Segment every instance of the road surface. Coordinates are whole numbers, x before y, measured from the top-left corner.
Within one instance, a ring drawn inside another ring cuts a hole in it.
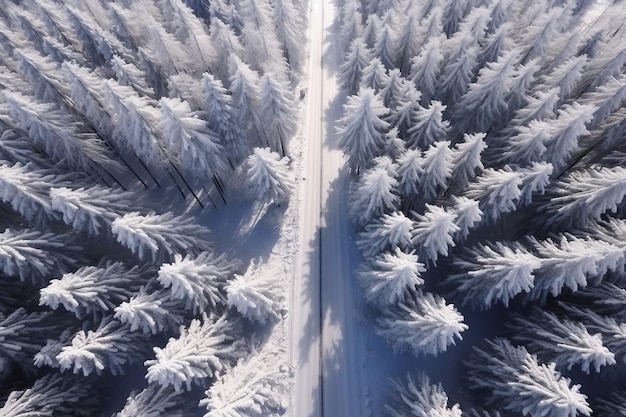
[[[353,238],[348,235],[348,219],[346,206],[348,177],[344,169],[344,157],[336,146],[333,125],[341,110],[341,105],[336,98],[338,89],[335,73],[341,58],[329,42],[340,43],[332,33],[335,16],[334,0],[312,0],[309,33],[309,60],[305,118],[305,140],[302,157],[303,180],[299,188],[300,208],[299,238],[300,250],[295,272],[290,323],[291,359],[295,372],[295,385],[292,391],[289,415],[293,417],[364,417],[359,374],[361,352],[353,326],[352,262],[354,249]]]

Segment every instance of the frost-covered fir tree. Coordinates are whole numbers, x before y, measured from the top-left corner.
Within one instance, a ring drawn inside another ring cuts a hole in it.
[[[365,295],[367,301],[384,308],[403,301],[406,295],[413,291],[424,282],[420,274],[425,271],[424,265],[418,261],[418,256],[411,252],[407,253],[402,251],[400,248],[396,248],[394,252],[386,252],[377,256],[368,263],[364,265],[359,275],[361,284],[364,289]]]
[[[555,363],[559,366],[571,369],[574,365],[580,366],[583,371],[589,373],[592,366],[595,372],[599,372],[601,367],[616,364],[615,355],[604,346],[600,334],[590,334],[582,324],[561,318],[552,313],[536,309],[530,317],[516,316],[514,321],[515,333],[512,339],[518,342],[524,342],[529,349],[541,357]]]
[[[456,339],[462,339],[461,333],[469,327],[463,323],[464,318],[453,305],[447,304],[443,298],[431,293],[423,293],[419,291],[405,301],[398,303],[394,306],[385,310],[377,322],[377,333],[384,337],[395,352],[410,352],[417,356],[421,354],[437,355],[446,351],[449,346],[456,344]]]
[[[282,157],[277,153],[268,148],[255,148],[247,159],[245,164],[246,174],[245,180],[250,193],[256,198],[266,203],[275,203],[279,205],[285,203],[288,199],[292,185],[292,175],[289,169],[289,157]]]
[[[461,417],[462,413],[459,404],[455,404],[450,407],[448,404],[449,400],[441,384],[432,384],[429,379],[425,374],[421,373],[414,375],[409,373],[405,379],[399,380],[392,380],[391,404],[387,403],[385,407],[388,415],[392,417],[401,417],[409,413],[415,415],[422,416]]]
[[[233,279],[228,283],[225,289],[227,296],[227,305],[234,308],[241,314],[248,319],[256,322],[263,323],[279,320],[285,311],[285,298],[284,289],[280,284],[281,275],[279,271],[273,268],[262,268],[260,262],[254,260],[243,275],[235,275]]]
[[[488,391],[488,397],[490,402],[497,405],[505,410],[534,417],[544,416],[551,417],[574,417],[580,415],[589,416],[591,412],[586,395],[580,392],[580,385],[572,384],[570,380],[556,371],[554,363],[544,364],[538,361],[536,356],[531,355],[523,346],[515,346],[505,339],[496,339],[488,342],[486,351],[475,347],[474,358],[466,363],[469,369],[470,386],[474,389],[480,389]]]
[[[260,351],[253,350],[249,357],[238,360],[232,371],[218,377],[217,382],[206,391],[206,397],[200,401],[200,406],[206,407],[207,411],[203,417],[241,417],[245,416],[258,417],[283,414],[286,408],[291,375],[293,371],[285,361],[285,351],[275,345],[276,341],[271,341]]]
[[[184,385],[188,391],[193,383],[201,384],[204,379],[212,377],[226,368],[228,363],[242,354],[242,341],[234,320],[230,319],[226,316],[215,318],[204,314],[202,320],[196,319],[192,320],[188,327],[182,328],[179,338],[170,338],[164,348],[154,347],[155,359],[145,361],[147,368],[146,378],[148,382],[158,384],[162,386],[172,386],[178,392]]]

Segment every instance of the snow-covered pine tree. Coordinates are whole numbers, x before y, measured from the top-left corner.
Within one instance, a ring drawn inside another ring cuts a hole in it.
[[[25,417],[34,416],[51,417],[55,415],[70,415],[87,416],[94,412],[99,404],[93,395],[94,385],[89,381],[68,375],[50,374],[37,379],[29,388],[22,390],[12,390],[0,410],[0,415],[16,417]]]
[[[181,304],[178,300],[172,299],[169,291],[164,289],[158,290],[158,284],[152,281],[141,287],[128,301],[123,302],[115,308],[114,317],[122,323],[127,324],[132,332],[141,332],[145,334],[172,334],[185,322],[187,315]]]
[[[407,131],[406,141],[408,146],[412,148],[426,149],[436,142],[442,141],[448,138],[449,126],[449,122],[442,118],[447,107],[438,101],[432,100],[427,108],[418,108],[414,115],[415,121]]]
[[[290,91],[288,84],[267,74],[261,78],[260,85],[260,116],[265,122],[263,129],[265,140],[270,148],[275,152],[279,152],[283,156],[287,155],[289,141],[295,134],[297,127],[296,123],[297,119],[296,109],[293,96]]]
[[[365,297],[367,301],[383,309],[390,306],[403,302],[406,296],[424,283],[420,273],[425,271],[424,264],[418,261],[418,256],[412,251],[407,253],[398,248],[391,252],[384,252],[374,258],[369,262],[362,265],[359,275],[360,281],[365,293]]]
[[[490,403],[509,411],[533,417],[575,417],[579,415],[589,416],[592,411],[587,401],[587,396],[580,392],[580,385],[575,384],[571,385],[571,381],[556,371],[554,363],[542,364],[522,346],[515,346],[505,339],[499,338],[488,342],[486,349],[475,348],[473,357],[465,363],[469,369],[469,376],[470,386],[474,389],[485,390]]]
[[[177,216],[170,212],[163,214],[150,213],[144,216],[137,212],[131,212],[114,220],[111,224],[111,229],[118,242],[129,249],[133,253],[143,260],[147,258],[155,262],[159,260],[169,260],[175,255],[181,253],[199,253],[212,247],[208,240],[209,230],[203,226],[195,223],[193,218]]]
[[[529,318],[517,314],[512,323],[514,332],[513,340],[519,343],[524,343],[530,351],[550,362],[554,362],[559,367],[570,369],[574,366],[580,366],[584,372],[589,373],[592,366],[595,372],[600,372],[601,367],[616,364],[615,355],[604,346],[600,334],[590,334],[586,328],[580,323],[561,318],[553,313],[535,308]]]
[[[529,292],[534,284],[534,271],[540,267],[541,261],[538,257],[526,249],[521,244],[513,242],[508,244],[498,242],[494,244],[480,244],[453,258],[453,263],[459,272],[448,277],[447,281],[464,304],[472,305],[478,308],[488,308],[500,301],[506,306],[513,297],[522,292]]]
[[[416,248],[421,259],[426,259],[428,264],[436,264],[439,256],[448,256],[448,247],[455,247],[454,236],[462,230],[456,223],[456,212],[453,210],[447,210],[441,207],[434,205],[426,204],[425,209],[423,214],[416,214],[414,228],[412,232],[412,246]]]
[[[149,352],[150,340],[143,334],[131,331],[129,327],[108,316],[101,320],[95,329],[81,330],[74,335],[69,343],[62,347],[56,358],[61,371],[65,371],[71,369],[73,373],[87,376],[93,373],[99,375],[104,371],[110,372],[114,375],[124,374],[127,365],[140,361]]]
[[[437,355],[446,351],[449,346],[456,344],[456,339],[462,339],[461,333],[469,328],[463,323],[464,317],[455,308],[453,304],[447,304],[443,298],[431,293],[424,293],[420,292],[414,292],[413,296],[385,310],[377,321],[376,332],[385,338],[395,352],[410,352],[417,356],[424,354]]]
[[[371,60],[371,53],[366,44],[359,38],[355,38],[351,43],[348,52],[340,69],[340,81],[343,87],[352,94],[356,94],[360,86],[362,74],[363,70],[368,66]]]
[[[224,288],[234,272],[238,270],[239,262],[227,260],[225,255],[217,255],[212,252],[203,252],[195,258],[189,255],[184,257],[179,254],[175,254],[173,263],[165,263],[160,266],[158,273],[157,281],[170,292],[170,299],[185,301],[185,309],[194,313],[205,311],[209,307],[214,310],[217,305],[225,303]]]
[[[184,397],[181,392],[177,392],[171,387],[164,387],[157,384],[149,384],[147,387],[139,392],[134,392],[128,397],[122,410],[114,415],[114,417],[137,417],[166,415],[170,417],[184,417],[195,411],[193,406],[185,401]]]
[[[284,289],[281,285],[281,272],[276,269],[270,268],[261,268],[261,262],[257,260],[253,260],[247,270],[243,275],[235,275],[233,279],[227,283],[225,290],[227,295],[227,305],[235,309],[244,317],[254,322],[265,323],[279,320],[281,316],[285,313],[285,296]]]
[[[50,232],[44,232],[34,229],[11,230],[7,229],[0,236],[0,267],[3,273],[11,277],[17,277],[22,281],[39,282],[50,279],[51,275],[67,272],[76,261],[80,252],[79,247],[75,245],[75,238],[67,234],[57,234]]]
[[[397,211],[392,213],[381,216],[380,219],[366,225],[364,229],[360,234],[356,243],[363,256],[367,258],[375,256],[388,251],[393,252],[398,248],[404,251],[408,251],[412,246],[411,240],[414,226],[414,222],[401,211]]]
[[[349,156],[348,163],[351,169],[356,170],[367,168],[374,157],[381,155],[384,149],[384,137],[390,125],[382,118],[390,112],[371,88],[360,89],[357,96],[350,96],[344,107],[344,116],[337,123],[336,131],[338,143]]]
[[[271,340],[262,349],[253,349],[251,354],[246,358],[239,359],[231,371],[217,377],[217,381],[206,392],[206,397],[201,400],[199,405],[208,409],[203,417],[245,417],[260,417],[274,415],[282,415],[286,409],[291,377],[293,372],[285,360],[285,349],[275,345],[276,341]]]
[[[401,380],[395,379],[391,381],[391,404],[387,403],[385,407],[387,414],[391,417],[399,417],[406,416],[408,413],[419,416],[457,417],[461,417],[462,413],[459,404],[448,405],[449,399],[441,384],[432,384],[427,376],[421,372],[414,375],[409,373],[406,378]]]
[[[56,187],[49,190],[51,208],[61,213],[64,222],[79,231],[86,231],[90,234],[96,235],[110,231],[112,221],[125,214],[129,211],[129,200],[133,199],[138,194],[125,191],[120,188],[112,188],[99,185],[93,185],[87,188],[80,188]],[[142,208],[133,202],[134,209]]]
[[[241,336],[237,321],[224,315],[217,318],[203,314],[202,320],[196,319],[192,320],[188,327],[182,328],[179,338],[170,338],[165,348],[154,347],[155,359],[145,361],[147,368],[146,378],[148,382],[166,386],[172,385],[177,392],[185,385],[188,391],[193,383],[201,383],[203,379],[213,377],[224,369],[229,362],[245,354],[245,343]]]
[[[394,211],[397,207],[398,196],[394,193],[394,189],[397,183],[396,178],[396,168],[391,159],[386,156],[375,158],[372,162],[374,165],[363,173],[351,192],[348,203],[350,215],[360,224],[365,225],[375,218],[380,216],[385,213]]]
[[[61,305],[81,319],[93,313],[103,313],[111,310],[121,302],[128,300],[133,293],[138,290],[143,281],[139,267],[128,268],[121,262],[106,261],[97,266],[91,266],[83,267],[72,273],[66,273],[59,279],[51,280],[48,285],[40,290],[40,305],[45,305],[55,310]]]
[[[245,166],[246,174],[245,181],[251,195],[255,198],[267,204],[275,203],[279,205],[287,202],[293,185],[292,173],[289,169],[289,159],[287,156],[281,157],[278,153],[273,151],[269,148],[254,148],[250,156],[247,158]]]

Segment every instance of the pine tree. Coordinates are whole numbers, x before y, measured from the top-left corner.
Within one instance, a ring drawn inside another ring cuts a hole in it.
[[[192,320],[189,326],[181,329],[181,335],[177,338],[170,338],[165,348],[154,347],[153,349],[157,358],[144,362],[148,368],[146,378],[149,383],[154,383],[165,387],[172,385],[176,391],[179,391],[184,383],[188,391],[193,383],[201,383],[202,379],[212,377],[225,368],[227,362],[241,354],[243,342],[240,337],[236,321],[230,320],[225,316],[215,319],[204,314],[201,321],[197,319]]]
[[[387,70],[380,58],[374,57],[366,67],[362,71],[361,76],[360,89],[371,89],[375,92],[378,93],[381,88],[387,83]]]
[[[451,210],[445,210],[444,208],[434,205],[427,204],[423,214],[418,214],[415,219],[415,225],[413,231],[412,244],[418,251],[420,258],[429,260],[427,263],[436,264],[440,255],[447,256],[449,247],[454,247],[455,243],[453,237],[462,229],[455,223],[456,217],[456,213]]]
[[[584,372],[589,373],[591,365],[597,373],[601,367],[616,364],[615,355],[604,346],[600,334],[590,334],[582,324],[568,320],[564,320],[551,312],[542,311],[535,307],[530,317],[516,316],[513,325],[516,331],[513,337],[515,341],[524,343],[533,352],[543,358],[555,363],[559,367],[570,369],[575,365],[580,367]]]
[[[105,369],[115,375],[124,374],[126,365],[138,362],[145,354],[148,349],[148,340],[142,334],[131,332],[130,328],[109,317],[102,319],[94,330],[81,330],[72,337],[70,343],[62,347],[56,358],[62,371],[70,369],[76,374],[82,373],[85,377],[95,372],[99,376]]]
[[[463,323],[464,317],[450,304],[446,304],[444,299],[431,293],[425,293],[417,292],[415,296],[384,311],[382,316],[377,321],[377,333],[384,337],[396,353],[409,351],[416,356],[423,354],[437,355],[456,343],[456,339],[462,339],[461,333],[469,327]]]
[[[280,271],[274,269],[260,268],[260,262],[254,260],[243,275],[236,275],[227,285],[225,289],[227,296],[227,305],[236,309],[241,315],[254,322],[265,323],[278,321],[285,312],[285,297],[284,290],[280,284],[280,279],[281,275]]]
[[[363,173],[351,192],[348,203],[350,215],[359,223],[364,225],[387,212],[393,211],[397,208],[398,196],[393,192],[397,182],[395,178],[396,174],[396,168],[389,157],[385,156],[373,159],[374,166]]]
[[[128,325],[131,332],[140,332],[146,334],[172,334],[182,325],[186,318],[186,314],[181,303],[177,300],[171,298],[171,292],[162,289],[158,290],[156,285],[152,280],[139,289],[128,301],[124,301],[114,309],[114,317],[122,323]]]
[[[47,305],[54,311],[61,305],[68,311],[72,312],[79,318],[84,318],[90,314],[110,311],[121,302],[129,299],[132,293],[138,290],[142,282],[140,271],[138,267],[128,268],[120,262],[107,261],[96,267],[94,266],[83,267],[72,273],[65,274],[59,279],[51,280],[48,285],[40,290],[40,305]]]
[[[594,220],[599,220],[605,212],[616,212],[626,193],[626,169],[619,167],[602,167],[598,169],[593,168],[574,172],[559,179],[553,186],[548,189],[544,209],[550,221],[558,224],[583,226]]]
[[[419,55],[415,56],[411,61],[411,67],[410,76],[414,83],[417,89],[422,95],[422,105],[429,105],[432,99],[438,96],[437,91],[437,81],[440,71],[440,66],[444,58],[441,49],[441,38],[437,37],[432,37],[421,49]]]
[[[155,262],[160,259],[165,260],[169,259],[178,253],[196,253],[212,248],[207,238],[209,233],[208,229],[195,223],[193,218],[176,216],[171,213],[142,215],[137,212],[132,212],[113,220],[111,229],[118,242],[129,249],[142,260],[148,258]]]
[[[51,188],[49,192],[51,208],[62,214],[63,221],[77,231],[86,231],[92,235],[106,234],[110,230],[112,222],[129,211],[129,200],[133,199],[136,194],[125,191],[119,188],[111,188],[93,184],[91,187],[74,189],[66,187]]]
[[[290,195],[290,191],[293,186],[292,174],[289,168],[289,157],[282,157],[277,153],[268,148],[255,148],[250,156],[247,158],[245,166],[246,172],[246,177],[245,181],[250,192],[254,197],[266,203],[275,203],[279,205],[287,202]]]
[[[433,100],[428,107],[424,108],[420,107],[415,113],[415,122],[407,131],[407,144],[412,148],[426,149],[436,142],[442,141],[448,138],[449,129],[450,123],[444,119],[444,113],[447,107],[438,101]]]
[[[505,244],[499,241],[493,244],[481,244],[469,249],[465,253],[453,259],[453,263],[460,272],[449,276],[447,280],[449,284],[454,286],[456,295],[460,297],[463,304],[470,304],[480,308],[489,308],[497,302],[502,302],[506,307],[513,297],[522,292],[529,292],[534,284],[534,271],[540,267],[541,260],[518,243]]]
[[[0,236],[0,267],[5,275],[18,277],[22,281],[40,282],[49,279],[51,275],[61,272],[67,272],[75,262],[79,247],[75,246],[72,238],[68,235],[43,232],[33,229],[26,229],[15,231],[7,229]]]
[[[372,58],[371,53],[366,44],[358,37],[351,41],[344,63],[340,66],[340,81],[343,88],[344,88],[352,94],[356,94],[360,86],[363,71],[369,64]]]
[[[169,387],[164,387],[152,383],[148,387],[139,392],[130,394],[122,410],[114,415],[114,417],[133,417],[167,415],[171,417],[183,417],[194,411],[192,406],[184,401],[183,395]]]
[[[389,110],[385,108],[380,98],[370,88],[360,89],[358,95],[349,97],[344,107],[344,116],[338,120],[336,130],[338,143],[344,150],[348,156],[348,163],[351,169],[355,170],[364,169],[369,166],[371,160],[382,153],[384,146],[384,135],[389,127],[388,123],[381,118],[388,114]]]
[[[287,84],[266,74],[261,80],[260,107],[260,116],[266,123],[264,129],[266,140],[269,146],[273,151],[278,152],[283,156],[287,154],[289,140],[294,136],[297,129],[296,121],[297,117],[292,95]]]
[[[580,414],[588,417],[591,413],[591,409],[588,404],[586,395],[580,393],[580,385],[570,385],[570,381],[555,370],[555,363],[542,364],[522,346],[518,347],[514,346],[506,339],[496,339],[488,342],[487,350],[475,348],[473,360],[467,362],[471,387],[475,389],[483,389],[488,391],[489,402],[515,413],[532,416],[561,417],[574,417]]]
[[[403,212],[397,211],[389,214],[385,214],[373,222],[366,225],[363,231],[359,233],[359,238],[356,243],[365,258],[373,257],[387,251],[392,252],[398,248],[404,251],[408,251],[412,246],[411,240],[413,232],[414,224],[413,220],[405,216]]]
[[[215,384],[210,387],[205,393],[206,397],[201,400],[199,405],[209,410],[203,417],[241,417],[245,416],[256,417],[282,414],[285,410],[286,404],[286,397],[290,388],[290,382],[293,372],[284,360],[286,352],[282,348],[274,346],[271,340],[266,346],[259,350],[254,350],[248,358],[240,359],[234,367],[223,375],[219,376]]]
[[[11,392],[0,410],[0,415],[16,417],[24,417],[35,416],[50,417],[61,414],[68,415],[78,415],[85,416],[94,411],[97,405],[93,398],[93,385],[89,382],[71,376],[54,374],[50,374],[37,379],[30,388],[22,390],[15,390]]]
[[[402,417],[409,413],[419,416],[426,416],[430,415],[444,417],[461,417],[462,413],[459,404],[454,404],[451,408],[448,405],[449,400],[441,384],[432,384],[427,376],[421,372],[414,375],[409,373],[405,380],[392,380],[391,382],[393,399],[390,405],[385,403],[385,408],[389,416],[394,417]]]
[[[185,310],[197,313],[204,311],[209,307],[215,309],[217,305],[225,303],[224,288],[232,274],[237,270],[239,262],[227,260],[225,255],[217,255],[211,252],[203,252],[195,258],[189,255],[184,257],[179,254],[175,254],[173,263],[165,263],[160,266],[157,279],[160,284],[170,292],[170,299],[185,301]]]
[[[449,141],[436,142],[425,151],[420,162],[422,173],[419,184],[418,190],[418,194],[423,201],[432,201],[441,191],[445,189],[451,176],[453,171],[452,160],[453,156]]]
[[[414,254],[414,251],[408,252],[403,252],[400,248],[396,248],[394,252],[385,252],[377,256],[369,262],[363,265],[359,274],[361,285],[364,289],[365,297],[367,301],[382,308],[388,307],[403,301],[406,295],[425,283],[421,277],[421,273],[425,271],[424,264],[418,261],[418,256]]]

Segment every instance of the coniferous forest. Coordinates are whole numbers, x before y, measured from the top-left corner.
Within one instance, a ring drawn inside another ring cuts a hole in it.
[[[584,1],[505,0],[485,1],[344,1],[340,23],[346,55],[340,73],[342,88],[349,93],[336,129],[353,175],[349,206],[359,232],[357,244],[363,256],[358,278],[367,302],[377,317],[372,324],[394,351],[436,356],[463,342],[464,314],[494,310],[493,320],[505,324],[501,334],[476,346],[463,364],[464,384],[456,390],[460,405],[448,397],[437,376],[412,371],[406,378],[392,381],[385,413],[392,416],[527,416],[573,417],[579,415],[616,416],[625,414],[624,321],[626,246],[624,152],[626,80],[626,46],[619,16],[624,5],[602,5]]]
[[[299,183],[294,168],[302,156],[290,147],[300,131],[306,73],[308,0],[0,0],[0,417],[145,416],[265,417],[286,415],[293,376],[284,341],[268,340],[271,328],[287,315],[284,271],[269,272],[256,260],[210,228],[238,210],[249,210],[244,222],[256,223],[272,210],[279,218]],[[626,8],[620,1],[552,0],[337,0],[337,35],[329,42],[344,55],[338,72],[345,103],[333,126],[351,175],[348,209],[361,258],[355,278],[367,305],[369,324],[394,352],[429,358],[447,354],[464,342],[470,315],[499,323],[497,332],[474,346],[460,365],[464,383],[447,391],[439,375],[411,369],[404,377],[378,382],[389,398],[383,410],[371,410],[372,416],[558,417],[626,415],[626,226],[624,200],[626,193],[626,34],[622,29]]]
[[[227,253],[197,212],[218,216],[230,204],[247,202],[260,209],[287,201],[291,185],[289,142],[296,132],[299,112],[294,91],[302,72],[307,6],[299,1],[209,1],[0,0],[0,201],[0,402],[0,416],[209,416],[278,415],[284,412],[291,371],[280,348],[257,337],[249,327],[277,321],[284,307],[274,277],[260,275],[239,260],[237,253]]]

